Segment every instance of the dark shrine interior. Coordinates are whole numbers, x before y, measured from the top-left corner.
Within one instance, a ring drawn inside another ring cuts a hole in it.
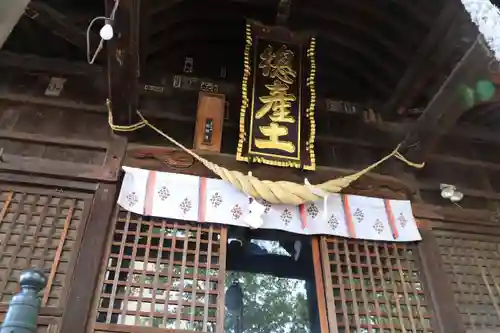
[[[333,1],[223,0],[206,1],[196,0],[141,1],[140,13],[138,58],[140,62],[140,79],[159,78],[166,73],[182,73],[185,57],[194,58],[194,76],[221,80],[221,68],[225,68],[225,81],[238,84],[242,76],[242,58],[244,26],[246,19],[254,19],[265,24],[274,24],[279,11],[286,10],[285,26],[294,31],[311,32],[317,36],[318,94],[326,98],[359,103],[381,110],[384,119],[414,119],[425,107],[474,40],[469,31],[471,27],[465,12],[459,10],[452,13],[453,17],[442,29],[444,37],[438,45],[433,45],[419,76],[412,86],[412,92],[405,95],[403,101],[394,100],[394,93],[416,56],[415,52],[424,42],[431,43],[427,37],[440,15],[451,15],[442,9],[454,1],[430,0],[397,2],[384,0],[372,1],[357,1],[337,0]],[[45,0],[31,2],[36,14],[30,17],[29,12],[22,18],[4,47],[5,51],[85,62],[85,31],[90,20],[105,13],[104,1],[99,0],[79,1]],[[95,63],[103,67],[107,65],[104,51]],[[98,25],[91,34],[91,43],[98,41]],[[470,121],[488,123],[489,118],[473,117]]]

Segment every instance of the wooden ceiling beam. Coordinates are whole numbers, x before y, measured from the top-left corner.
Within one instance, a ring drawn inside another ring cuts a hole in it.
[[[336,27],[331,25],[332,23],[341,28],[346,27],[352,30],[358,36],[368,37],[369,39],[362,38],[362,42],[370,41],[375,42],[380,45],[381,48],[385,50],[400,61],[406,61],[411,53],[409,50],[402,49],[406,46],[404,45],[397,44],[389,40],[385,34],[380,29],[375,29],[369,24],[372,22],[365,22],[361,19],[356,19],[349,17],[343,16],[342,13],[332,12],[327,12],[316,9],[306,8],[301,10],[295,17],[296,24],[291,25],[306,28],[309,30],[322,31],[332,30],[335,31]]]
[[[349,81],[358,81],[358,84],[369,87],[379,96],[381,100],[390,94],[391,88],[382,74],[378,75],[374,71],[359,67],[360,63],[357,63],[352,56],[337,52],[325,52],[317,55],[316,62],[324,64],[328,62],[329,66],[322,66],[317,74],[319,80],[322,76],[327,77],[335,78],[334,84],[344,81],[336,77],[336,72],[340,66],[344,72],[352,77]],[[190,47],[175,47],[173,51],[166,51],[156,55],[155,60],[148,63],[148,68],[156,71],[160,69],[165,69],[169,72],[174,72],[176,69],[168,65],[184,56],[193,56],[196,63],[199,57],[205,57],[208,55],[195,51],[211,46],[206,43],[197,43]],[[231,58],[233,54],[238,55],[233,51],[231,52],[226,49],[227,45],[223,47],[210,54],[210,56],[224,61]],[[240,71],[239,67],[229,66],[228,63],[226,67],[228,71]],[[213,64],[216,65],[224,65],[222,64]]]
[[[388,118],[394,116],[401,105],[401,102],[410,91],[415,88],[415,80],[424,72],[431,54],[439,46],[442,39],[445,35],[453,21],[456,20],[460,9],[460,4],[454,1],[447,1],[447,3],[433,24],[430,31],[413,58],[409,66],[399,81],[392,95],[381,110],[382,116]]]
[[[7,51],[0,51],[0,67],[17,68],[24,69],[28,71],[34,71],[47,72],[57,74],[79,75],[88,76],[98,76],[105,72],[103,68],[97,65],[91,65],[85,62],[73,62],[65,59],[51,58],[46,58],[30,54],[20,54]]]
[[[75,25],[70,18],[43,2],[39,1],[31,1],[26,8],[25,15],[49,30],[55,35],[60,37],[82,50],[87,50],[86,41],[86,31],[83,29]],[[96,35],[93,34],[90,36],[92,45],[97,45],[98,41]]]
[[[334,44],[341,45],[354,51],[364,57],[366,61],[370,62],[382,71],[391,75],[395,75],[396,71],[394,67],[395,65],[394,61],[388,60],[378,52],[375,51],[367,47],[362,43],[360,43],[352,39],[342,37],[333,33],[328,33],[324,32],[319,34],[318,38],[324,38],[326,42]]]
[[[120,4],[116,12],[114,23],[114,38],[107,42],[108,75],[109,95],[112,106],[114,122],[118,125],[127,125],[135,123],[137,119],[136,111],[138,107],[138,100],[137,87],[140,70],[140,52],[139,48],[140,30],[140,18],[141,0],[121,0]],[[114,0],[105,0],[106,12],[108,18],[114,5]]]
[[[304,174],[295,171],[290,168],[274,168],[260,164],[252,165],[236,161],[235,156],[230,154],[216,153],[204,151],[197,151],[200,155],[214,163],[221,165],[231,170],[237,170],[247,174],[250,170],[254,176],[263,179],[275,181],[286,180],[299,183],[304,182]],[[360,179],[345,191],[349,193],[355,193],[361,195],[366,195],[370,194],[374,196],[392,197],[401,199],[401,196],[394,196],[396,192],[411,193],[415,191],[415,184],[410,184],[397,178],[392,176],[382,175],[375,172],[370,172]],[[172,152],[181,152],[177,148],[171,147],[156,147],[150,146],[129,144],[127,154],[124,164],[129,166],[161,171],[179,172],[179,169],[173,170],[164,160],[168,156],[173,156]],[[333,178],[352,174],[358,171],[356,168],[352,169],[318,166],[315,172],[308,173],[307,176],[311,183],[315,184],[330,180]],[[201,176],[212,178],[216,177],[213,173],[201,164],[197,162],[191,168],[182,170],[187,174],[195,174]],[[360,188],[369,189],[359,191]],[[392,195],[386,192],[392,192]]]
[[[481,73],[486,71],[490,58],[488,52],[478,36],[476,40],[463,57],[431,101],[406,137],[403,144],[403,149],[411,146],[410,153],[411,159],[417,162],[424,162],[435,149],[443,136],[449,132],[455,125],[460,117],[469,107],[464,104],[458,88],[461,86],[469,84],[474,86],[477,79]]]
[[[449,73],[444,73],[442,68],[449,68],[454,66],[453,62],[458,53],[460,56],[465,50],[457,48],[458,45],[468,43],[467,50],[474,41],[467,41],[457,32],[462,30],[464,22],[460,20],[455,20],[450,27],[449,31],[443,39],[443,43],[441,43],[439,49],[435,51],[428,60],[426,69],[416,78],[410,91],[400,101],[400,105],[396,111],[398,115],[405,114],[408,109],[421,106],[416,104],[421,97],[425,100],[430,100],[440,86],[444,81]]]
[[[368,86],[372,88],[376,91],[382,96],[386,96],[390,93],[391,89],[384,78],[383,79],[381,75],[379,76],[372,72],[359,67],[359,63],[357,63],[348,57],[343,56],[336,52],[327,52],[324,56],[327,60],[340,65],[345,68],[347,72],[350,72],[352,76],[358,77],[365,82]],[[324,68],[316,75],[321,75],[323,71],[325,71],[328,69]],[[327,73],[333,72],[328,70]],[[318,57],[317,60],[318,63]]]
[[[30,1],[28,0],[18,0],[14,1],[8,0],[0,0],[0,50],[7,39],[17,23],[22,16],[24,12],[26,7]]]
[[[336,1],[329,7],[319,7],[315,3],[315,9],[327,12],[329,11],[333,12],[338,7],[349,7],[370,17],[376,18],[380,24],[385,24],[390,25],[392,29],[403,29],[408,26],[408,22],[394,15],[373,1],[334,0]],[[408,6],[409,2],[399,2],[396,5],[400,6],[408,12],[408,16],[416,21],[420,26],[428,24],[430,18],[420,9],[419,5],[410,4],[411,9]],[[278,1],[260,0],[232,0],[233,2],[249,4],[249,5],[261,7],[274,7]],[[170,0],[179,2],[184,0]],[[412,35],[413,31],[407,34]]]

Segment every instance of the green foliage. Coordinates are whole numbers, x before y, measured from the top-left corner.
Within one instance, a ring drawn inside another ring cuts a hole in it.
[[[306,298],[305,282],[298,280],[279,278],[265,275],[249,273],[240,273],[239,280],[243,290],[244,298],[243,333],[305,333],[309,332],[308,305]],[[234,333],[234,327],[236,319],[234,315],[226,311],[225,332]],[[231,273],[226,276],[226,287],[230,286],[232,282]]]

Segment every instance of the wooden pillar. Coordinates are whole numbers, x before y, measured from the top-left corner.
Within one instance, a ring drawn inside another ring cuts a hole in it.
[[[95,194],[92,208],[88,219],[79,254],[71,280],[71,287],[67,301],[69,311],[65,312],[62,320],[60,332],[66,332],[85,333],[91,309],[92,299],[98,279],[102,257],[105,251],[107,236],[113,221],[112,217],[118,188],[118,184],[101,184]]]
[[[140,19],[140,0],[123,0],[117,8],[114,25],[114,37],[107,44],[109,93],[112,104],[113,116],[115,124],[120,125],[129,125],[139,121],[135,111],[138,109],[138,88],[139,66],[139,43],[140,31],[139,27]],[[115,2],[112,0],[106,0],[106,12],[109,17]]]
[[[419,244],[418,249],[421,263],[421,267],[427,291],[427,295],[432,302],[433,307],[435,314],[435,325],[440,328],[437,331],[445,333],[449,332],[458,333],[466,333],[465,328],[454,298],[451,284],[444,271],[442,259],[439,253],[438,245],[431,230],[429,221],[423,221],[423,227],[419,229],[422,236],[422,240]]]
[[[4,43],[17,23],[24,12],[26,7],[30,1],[28,0],[0,0],[0,48],[2,48]]]

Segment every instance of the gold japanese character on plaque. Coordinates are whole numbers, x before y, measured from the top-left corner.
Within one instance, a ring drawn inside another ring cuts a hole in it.
[[[290,113],[291,102],[295,101],[296,99],[295,95],[287,93],[289,88],[289,86],[275,79],[274,84],[266,85],[265,86],[269,91],[269,95],[260,97],[259,98],[263,105],[257,112],[255,116],[257,120],[260,119],[272,111],[272,114],[269,118],[274,122],[278,122],[295,123],[295,119]]]
[[[291,153],[295,152],[295,146],[292,142],[288,141],[280,141],[279,138],[288,134],[288,130],[285,126],[281,126],[273,121],[269,126],[259,126],[260,132],[269,139],[255,139],[255,144],[257,148],[264,149],[273,149],[282,150]]]
[[[258,68],[262,69],[262,75],[266,77],[276,78],[287,84],[292,84],[298,73],[293,69],[293,64],[294,54],[290,49],[289,51],[285,45],[283,45],[279,48],[277,52],[274,52],[273,47],[269,44],[260,56],[261,61]]]

